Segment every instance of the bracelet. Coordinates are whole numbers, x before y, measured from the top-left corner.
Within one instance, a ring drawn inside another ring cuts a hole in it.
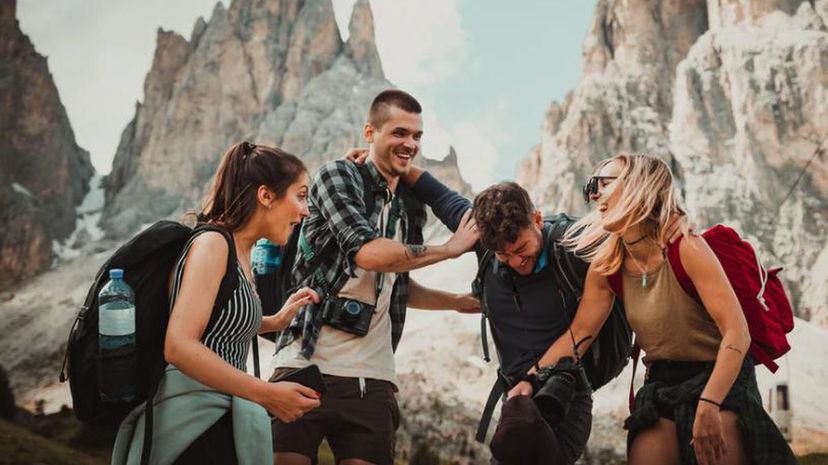
[[[721,404],[712,400],[702,397],[700,397],[699,400],[700,401],[706,402],[712,404],[716,406],[720,409],[722,408]]]

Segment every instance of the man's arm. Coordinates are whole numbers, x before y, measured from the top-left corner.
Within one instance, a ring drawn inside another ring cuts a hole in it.
[[[416,269],[450,258],[455,258],[472,249],[479,237],[470,210],[462,218],[456,231],[445,244],[436,246],[426,245],[401,244],[393,240],[384,238],[377,238],[365,243],[359,249],[355,255],[354,260],[357,266],[367,270],[381,272],[406,272]]]
[[[430,206],[436,217],[453,232],[457,229],[465,212],[471,209],[473,202],[449,188],[420,167],[412,166],[408,174],[403,177],[402,181],[411,188],[414,195],[422,202]]]
[[[455,310],[461,313],[480,313],[480,301],[471,294],[456,294],[440,290],[424,287],[412,279],[409,279],[409,293],[407,305],[409,307],[424,310]]]
[[[400,180],[409,187],[417,198],[422,202],[429,205],[437,218],[452,231],[456,230],[465,211],[472,207],[472,203],[467,199],[449,188],[420,167],[413,165],[406,174]],[[356,164],[362,164],[367,161],[368,149],[362,148],[352,148],[346,154],[345,159]]]
[[[469,214],[460,223],[456,232],[445,244],[436,246],[406,245],[378,236],[375,228],[367,217],[362,192],[358,186],[362,185],[361,177],[354,165],[343,160],[324,164],[317,173],[309,193],[310,201],[319,211],[333,234],[340,248],[345,254],[349,272],[352,276],[356,266],[370,271],[387,272],[404,272],[423,267],[448,258],[456,258],[472,248],[478,237],[474,223]]]

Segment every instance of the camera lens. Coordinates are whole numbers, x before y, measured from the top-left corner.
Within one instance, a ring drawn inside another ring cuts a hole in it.
[[[358,302],[354,301],[347,301],[344,305],[343,309],[344,313],[343,315],[346,320],[351,321],[356,321],[360,314],[362,309],[362,307]]]
[[[562,420],[566,415],[576,390],[576,377],[570,373],[556,373],[550,377],[534,396],[534,399],[542,415],[549,425],[553,425]]]

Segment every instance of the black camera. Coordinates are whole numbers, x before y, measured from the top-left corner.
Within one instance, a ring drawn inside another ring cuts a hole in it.
[[[567,414],[572,400],[575,394],[589,389],[589,382],[580,363],[569,357],[563,357],[554,365],[540,369],[537,374],[537,383],[539,387],[533,398],[545,421],[551,426],[561,421]]]
[[[375,311],[375,307],[371,305],[355,300],[329,296],[324,301],[322,308],[322,319],[325,324],[343,331],[354,334],[361,337],[366,335],[369,330],[371,320]]]

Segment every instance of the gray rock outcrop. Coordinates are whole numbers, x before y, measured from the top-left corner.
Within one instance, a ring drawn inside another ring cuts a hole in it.
[[[0,235],[0,289],[16,284],[49,267],[52,262],[52,241],[65,239],[75,229],[76,217],[75,208],[82,200],[93,172],[88,153],[77,145],[73,132],[49,70],[46,58],[38,53],[27,36],[22,33],[15,15],[16,0],[0,1],[0,221],[3,225],[3,231]]]
[[[594,23],[584,43],[584,76],[579,86],[560,103],[552,102],[543,125],[541,141],[520,165],[517,176],[544,208],[580,213],[587,211],[579,190],[596,162],[622,151],[653,153],[668,160],[679,178],[685,200],[697,224],[705,226],[721,222],[734,226],[757,245],[766,265],[780,264],[799,316],[828,326],[828,161],[822,153],[828,132],[826,121],[828,73],[828,3],[777,0],[639,1],[624,2],[603,0],[598,5]]]
[[[145,100],[136,105],[136,115],[123,132],[111,173],[106,180],[106,204],[102,220],[104,228],[116,236],[131,233],[140,225],[165,216],[178,216],[188,210],[197,210],[224,149],[234,142],[245,139],[258,143],[276,145],[301,157],[312,172],[324,162],[342,156],[347,148],[362,145],[362,128],[371,99],[380,91],[394,86],[385,80],[374,41],[373,18],[367,0],[361,0],[354,5],[347,43],[341,40],[330,1],[235,0],[227,9],[218,3],[209,21],[197,20],[190,41],[172,32],[159,31],[154,61],[144,84]],[[459,177],[452,182],[459,186]]]

